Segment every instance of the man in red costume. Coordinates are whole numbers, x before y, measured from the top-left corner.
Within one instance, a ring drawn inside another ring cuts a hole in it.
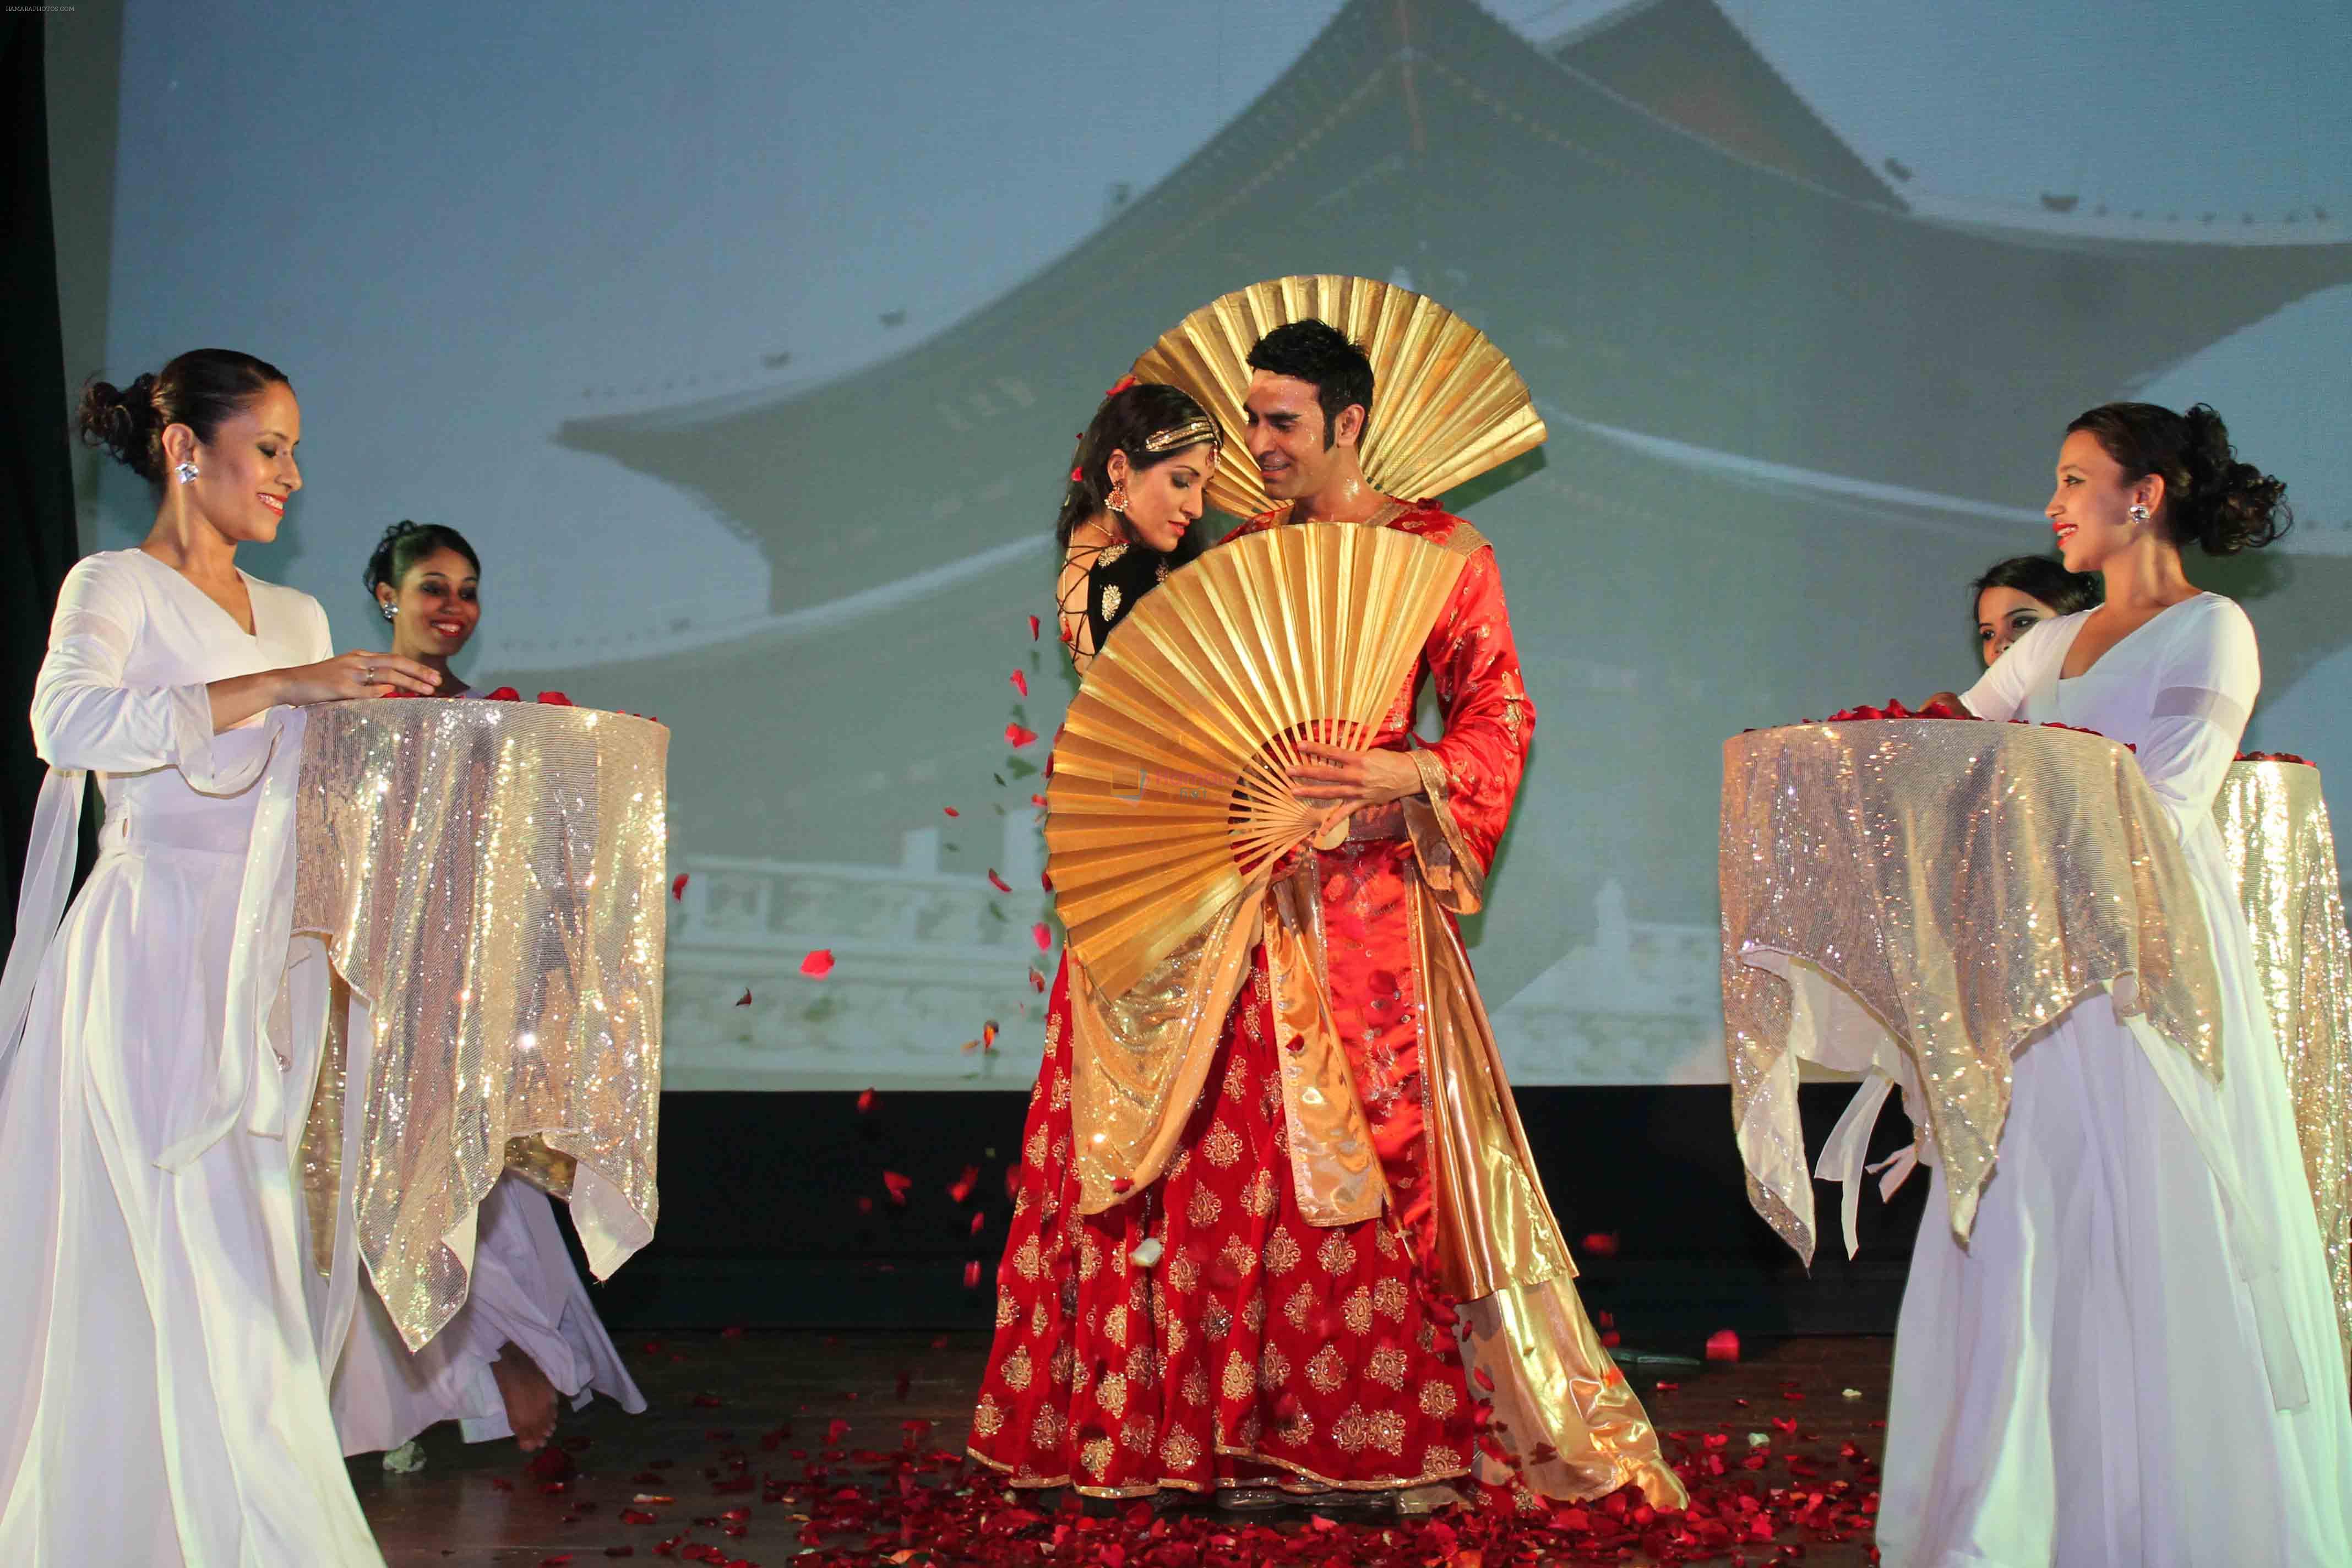
[[[1608,1357],[1577,1299],[1570,1259],[1529,1156],[1454,921],[1475,910],[1518,785],[1534,726],[1492,550],[1462,518],[1384,495],[1366,479],[1358,456],[1376,391],[1370,359],[1332,327],[1310,319],[1276,328],[1251,353],[1245,442],[1277,507],[1234,535],[1310,521],[1398,529],[1464,558],[1456,585],[1369,750],[1310,747],[1294,788],[1346,818],[1345,839],[1278,866],[1243,980],[1174,1156],[1153,1178],[1089,1200],[1086,1150],[1072,1150],[1072,1093],[1085,1099],[1086,1026],[1067,964],[1055,989],[999,1292],[997,1337],[975,1418],[971,1452],[1022,1486],[1070,1486],[1095,1497],[1182,1490],[1391,1491],[1410,1510],[1447,1502],[1472,1474],[1563,1499],[1594,1498],[1631,1483],[1664,1508],[1685,1500],[1640,1404]],[[1411,731],[1423,681],[1433,681],[1445,732],[1424,744]],[[1376,1160],[1349,1161],[1367,1138]]]

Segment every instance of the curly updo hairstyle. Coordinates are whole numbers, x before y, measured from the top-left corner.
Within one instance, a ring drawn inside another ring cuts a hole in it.
[[[85,444],[103,447],[115,458],[156,487],[165,480],[162,433],[172,424],[188,425],[201,443],[211,444],[221,424],[247,409],[270,384],[291,384],[278,368],[250,354],[222,349],[198,349],[179,354],[158,372],[140,375],[124,388],[94,378],[84,387],[76,424]]]
[[[1971,616],[1987,589],[2006,588],[2021,593],[2048,607],[2057,616],[2094,608],[2103,598],[2103,582],[2096,574],[2069,572],[2062,563],[2046,555],[2023,555],[2004,560],[1995,564],[1971,584]]]
[[[2168,538],[2181,547],[2194,542],[2209,555],[2222,556],[2273,543],[2292,526],[2293,513],[2284,504],[2285,483],[2237,458],[2222,419],[2209,405],[2198,404],[2182,415],[2153,404],[2118,401],[2090,409],[2068,425],[2067,432],[2089,431],[2132,481],[2153,474],[2164,479],[2166,494],[2157,517]]]
[[[373,600],[381,585],[390,585],[396,591],[409,570],[418,562],[446,548],[466,558],[478,577],[481,568],[476,551],[458,531],[445,525],[404,520],[388,527],[370,557],[362,577]]]
[[[1360,447],[1368,432],[1376,380],[1368,353],[1337,329],[1321,321],[1308,318],[1277,326],[1258,341],[1245,360],[1252,369],[1309,383],[1317,388],[1318,404],[1324,415],[1324,448],[1334,446],[1336,418],[1349,405],[1361,405],[1365,411],[1364,425],[1356,437]]]
[[[1191,395],[1171,384],[1138,382],[1114,391],[1104,399],[1077,444],[1075,459],[1055,524],[1056,542],[1066,549],[1077,524],[1103,511],[1112,488],[1108,467],[1112,452],[1125,451],[1131,471],[1142,471],[1199,448],[1200,443],[1159,453],[1146,452],[1144,443],[1151,435],[1210,416]],[[1186,542],[1191,543],[1193,531],[1187,531]]]

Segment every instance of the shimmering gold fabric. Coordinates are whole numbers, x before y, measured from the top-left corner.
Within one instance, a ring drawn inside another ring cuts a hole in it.
[[[1573,1278],[1576,1271],[1538,1180],[1489,1025],[1456,931],[1442,913],[1428,888],[1418,880],[1411,912],[1423,1000],[1423,1038],[1426,1131],[1437,1197],[1439,1279],[1447,1293],[1458,1300],[1473,1300],[1512,1286],[1532,1286],[1555,1278]]]
[[[1364,1110],[1349,1072],[1346,1047],[1331,1009],[1312,858],[1274,885],[1266,894],[1264,929],[1293,1179],[1300,1214],[1313,1226],[1331,1226],[1375,1219],[1388,1202],[1389,1192]]]
[[[2234,763],[2213,805],[2248,923],[2257,973],[2288,1073],[2300,1142],[2317,1214],[2347,1357],[2352,1357],[2352,937],[2347,935],[2337,859],[2317,768],[2266,762]]]
[[[509,1138],[532,1135],[577,1162],[571,1207],[593,1270],[604,1277],[650,1237],[656,1215],[656,1156],[665,918],[667,730],[640,719],[556,705],[422,700],[326,705],[310,712],[299,791],[295,932],[322,936],[334,966],[363,1005],[376,1034],[358,1168],[352,1174],[359,1252],[394,1322],[412,1348],[426,1342],[465,1300],[476,1208],[504,1168]]]
[[[319,1072],[302,1138],[299,1158],[313,1266],[320,1278],[331,1277],[343,1149],[350,994],[347,984],[338,975],[331,977]]]
[[[2125,747],[2095,736],[2032,727],[1938,721],[1887,721],[1790,726],[1736,737],[1726,743],[1720,846],[1723,991],[1735,1120],[1754,1206],[1808,1262],[1815,1242],[1812,1191],[1796,1110],[1796,1058],[1851,1069],[1877,1065],[1907,1079],[1946,1175],[1954,1233],[1967,1237],[2009,1107],[2014,1047],[2084,996],[2105,988],[2121,1016],[2139,1017],[2212,1079],[2222,1071],[2217,982],[2195,887],[2161,807]],[[1813,1005],[1792,1007],[1791,965],[1820,978]]]
[[[1143,979],[1115,997],[1101,992],[1078,963],[1069,964],[1070,1007],[1074,1031],[1070,1113],[1082,1214],[1101,1214],[1159,1176],[1177,1148],[1213,1058],[1228,1007],[1250,968],[1250,955],[1258,940],[1264,879],[1261,874],[1189,941],[1158,962]]]

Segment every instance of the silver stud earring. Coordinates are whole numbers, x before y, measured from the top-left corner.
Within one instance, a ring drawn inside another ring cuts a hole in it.
[[[2139,503],[2134,503],[2127,508],[2127,514],[2137,522],[2146,522],[2150,515],[2147,506]]]
[[[390,604],[386,604],[382,606],[382,613],[384,619],[388,621],[394,620],[396,616],[396,605]]]
[[[184,460],[176,465],[174,472],[179,482],[183,484],[193,482],[199,475],[199,469],[193,462]]]

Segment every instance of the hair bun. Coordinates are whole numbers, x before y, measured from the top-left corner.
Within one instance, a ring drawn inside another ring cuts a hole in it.
[[[2198,404],[2184,412],[2184,462],[2190,484],[2179,501],[2199,545],[2210,555],[2227,555],[2274,542],[2292,525],[2293,514],[2284,504],[2286,484],[2252,464],[2239,460],[2221,416],[2209,405]]]
[[[103,447],[116,459],[152,482],[160,482],[162,476],[161,432],[163,425],[152,394],[157,379],[152,373],[142,374],[121,389],[103,380],[93,379],[84,389],[75,425],[86,445]]]

